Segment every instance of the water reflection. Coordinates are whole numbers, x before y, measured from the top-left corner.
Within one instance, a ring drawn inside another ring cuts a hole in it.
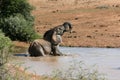
[[[58,60],[58,58],[57,57],[53,57],[49,56],[47,57],[33,57],[29,58],[29,60],[34,61],[35,61],[48,62],[48,63],[53,62],[57,62]]]

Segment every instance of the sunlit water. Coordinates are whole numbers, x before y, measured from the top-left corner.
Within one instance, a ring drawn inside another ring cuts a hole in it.
[[[109,80],[120,80],[120,49],[118,48],[85,48],[69,47],[60,47],[61,52],[62,52],[69,55],[67,56],[50,57],[46,56],[47,57],[31,57],[17,56],[19,61],[22,62],[23,62],[25,63],[21,65],[24,67],[29,67],[28,71],[33,72],[31,73],[36,73],[38,75],[45,75],[50,74],[53,70],[58,69],[66,69],[68,68],[70,63],[73,61],[82,61],[87,65],[96,65],[98,66],[98,70],[100,73],[104,73],[108,79]]]

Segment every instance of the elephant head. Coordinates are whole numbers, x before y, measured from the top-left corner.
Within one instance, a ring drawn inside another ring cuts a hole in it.
[[[51,37],[51,41],[54,45],[55,44],[57,43],[58,44],[62,42],[62,36],[64,33],[65,32],[70,32],[71,34],[72,29],[72,25],[68,22],[66,22],[61,25],[57,26],[51,30],[51,34],[52,32]],[[49,34],[47,35],[50,35],[50,31]],[[52,41],[53,41],[54,42],[52,42]]]
[[[71,23],[67,22],[63,23],[64,28],[64,32],[70,32],[71,34],[72,30],[72,26]]]

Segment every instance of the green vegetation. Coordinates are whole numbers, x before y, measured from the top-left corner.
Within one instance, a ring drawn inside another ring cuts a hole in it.
[[[26,1],[28,0],[0,0],[0,80],[29,80],[29,75],[27,75],[25,74],[25,70],[22,70],[24,71],[20,73],[17,69],[15,64],[15,66],[10,65],[10,67],[8,64],[11,59],[11,51],[13,47],[11,39],[12,40],[27,41],[25,42],[31,41],[39,37],[39,36],[35,31],[34,26],[33,28],[34,24],[34,18],[31,14],[31,12],[34,8]]]
[[[11,61],[12,55],[11,57],[12,53],[12,50],[13,46],[12,42],[9,37],[5,37],[4,33],[1,31],[0,32],[0,80],[30,80],[31,76],[30,78],[31,75],[25,73],[26,70],[24,69],[21,73],[18,66],[18,68],[16,67],[20,64],[12,65],[11,64],[9,65],[7,64]]]
[[[10,48],[12,45],[12,44],[11,40],[7,37],[5,37],[3,33],[0,31],[0,63],[1,65],[7,62],[8,58],[9,58],[9,54]]]
[[[28,0],[1,0],[0,3],[0,7],[1,5],[0,10],[0,29],[2,29],[2,30],[5,34],[5,35],[10,37],[12,40],[27,41],[31,41],[39,37],[39,36],[35,31],[34,26],[33,28],[34,24],[34,18],[31,14],[32,9],[33,11],[33,7],[26,1]]]
[[[30,23],[26,20],[24,18],[21,14],[17,14],[16,16],[11,16],[7,18],[5,18],[3,22],[2,20],[0,26],[1,24],[0,28],[4,31],[2,32],[5,32],[5,35],[8,36],[13,40],[28,41],[35,40],[33,39],[37,38],[38,35],[36,34],[32,26],[30,25],[32,24],[28,24]]]
[[[31,14],[32,9],[33,11],[33,6],[30,5],[27,1],[28,0],[0,0],[0,7],[1,5],[0,10],[0,18],[6,18],[11,16],[11,15],[15,16],[16,14],[20,14],[24,16],[25,19],[30,21],[33,22],[33,18],[34,19],[32,15]]]
[[[5,37],[3,33],[0,31],[0,80],[7,80],[5,78],[7,77],[6,72],[7,74],[7,68],[6,70],[5,66],[8,61],[10,57],[10,50],[12,46],[12,44],[11,40],[7,37]]]

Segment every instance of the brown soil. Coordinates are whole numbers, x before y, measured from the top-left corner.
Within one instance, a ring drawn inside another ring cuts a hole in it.
[[[22,42],[18,41],[14,41],[13,43],[16,47],[20,47],[27,48],[29,45],[29,43]]]
[[[69,46],[73,46],[92,47],[120,47],[120,1],[118,0],[78,0],[29,0],[29,1],[32,5],[36,7],[36,8],[33,12],[34,17],[35,15],[35,25],[36,31],[42,35],[46,32],[45,31],[51,28],[61,24],[65,22],[71,22],[73,26],[73,31],[71,34],[67,33],[63,36],[63,41],[62,45]]]

